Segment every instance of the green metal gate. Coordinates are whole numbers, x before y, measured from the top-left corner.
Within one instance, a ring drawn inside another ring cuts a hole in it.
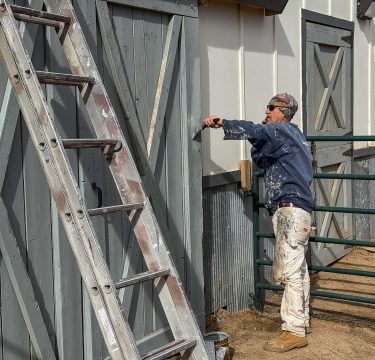
[[[259,232],[259,210],[264,207],[259,198],[260,189],[259,184],[259,178],[263,176],[263,172],[256,168],[253,174],[253,183],[252,187],[253,201],[253,224],[254,254],[254,303],[255,307],[258,311],[262,311],[261,290],[263,289],[279,291],[283,291],[283,287],[267,283],[261,282],[260,266],[272,266],[272,260],[259,259],[259,240],[262,238],[274,238],[274,233]],[[310,236],[309,242],[332,244],[337,244],[353,246],[358,246],[375,247],[375,242],[350,239],[339,239],[335,238]],[[338,142],[347,141],[375,141],[375,136],[307,136],[306,139],[311,142],[311,148],[313,153],[315,146],[315,142],[324,141],[334,141]],[[331,298],[358,302],[375,304],[375,298],[363,297],[316,290],[309,291],[312,296]],[[348,207],[342,207],[320,206],[315,204],[314,209],[315,212],[333,212],[351,214],[366,214],[375,215],[375,209],[368,209]],[[375,277],[375,272],[338,268],[334,268],[327,266],[310,265],[309,270],[370,277]],[[314,172],[314,179],[331,179],[354,180],[375,180],[375,175],[353,174],[336,174],[318,173]]]

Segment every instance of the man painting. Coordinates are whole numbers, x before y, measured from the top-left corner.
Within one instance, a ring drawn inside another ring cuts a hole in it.
[[[265,111],[266,117],[261,124],[255,124],[250,121],[221,119],[216,116],[211,116],[203,121],[206,125],[215,128],[223,128],[226,140],[235,140],[246,139],[253,145],[251,155],[257,166],[264,170],[265,184],[265,206],[272,215],[272,220],[276,241],[273,269],[274,281],[283,286],[284,290],[281,307],[282,331],[275,340],[265,344],[265,350],[284,352],[307,345],[306,333],[309,329],[309,301],[310,281],[305,257],[311,225],[311,214],[313,206],[313,201],[310,189],[313,176],[311,154],[305,138],[296,125],[290,123],[298,108],[297,101],[289,94],[283,93],[275,96],[270,100]]]

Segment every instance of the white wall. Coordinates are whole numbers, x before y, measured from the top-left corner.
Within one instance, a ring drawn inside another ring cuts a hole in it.
[[[300,105],[300,109],[293,120],[297,125],[302,126],[302,108],[301,13],[302,8],[355,22],[354,41],[354,104],[353,113],[354,135],[375,134],[375,126],[372,114],[375,110],[374,102],[375,86],[373,79],[375,71],[374,22],[369,20],[358,20],[356,14],[356,0],[289,0],[283,14],[276,16],[264,16],[263,10],[236,4],[223,0],[207,0],[206,5],[199,8],[201,53],[202,113],[205,117],[212,113],[229,119],[244,119],[260,122],[264,117],[265,105],[275,93],[284,92],[293,93]],[[224,131],[208,129],[202,135],[203,159],[203,174],[209,175],[238,170],[239,160],[249,158],[249,146],[242,141],[222,141]],[[356,148],[367,146],[366,142],[356,143]]]

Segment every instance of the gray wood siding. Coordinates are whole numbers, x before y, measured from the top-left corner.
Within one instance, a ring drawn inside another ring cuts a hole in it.
[[[108,2],[109,13],[121,56],[120,65],[125,72],[138,117],[143,139],[147,140],[169,23],[173,14],[189,15],[181,18],[181,28],[177,37],[175,61],[172,65],[168,98],[163,98],[165,109],[159,136],[159,149],[156,157],[155,182],[151,194],[151,200],[157,207],[157,216],[164,227],[166,240],[194,310],[202,324],[204,313],[202,247],[202,208],[200,144],[192,141],[192,134],[200,117],[199,55],[197,5],[176,7],[172,1],[157,0],[137,4],[130,2]],[[108,355],[67,238],[50,195],[49,189],[25,125],[19,115],[6,172],[2,195],[21,256],[25,264],[53,350],[59,359],[103,359]],[[102,247],[114,279],[118,279],[147,270],[126,215],[113,214],[92,219]],[[120,296],[142,353],[170,339],[165,316],[150,282],[120,292]],[[0,255],[0,304],[1,308],[0,347],[0,360],[36,358],[28,330],[4,262]],[[97,207],[101,198],[103,206],[119,204],[120,200],[100,150],[68,150],[68,155],[80,188],[88,208]],[[126,137],[134,146],[128,115],[121,102],[117,92],[97,21],[96,0],[73,0],[75,9]],[[88,138],[93,137],[79,93],[74,88],[47,86],[44,91],[62,138]],[[32,63],[37,70],[68,72],[66,61],[54,29],[39,27]],[[0,95],[4,96],[7,82],[5,71],[0,71]],[[16,4],[23,5],[28,2],[19,0]],[[132,150],[136,155],[137,149],[133,146]]]

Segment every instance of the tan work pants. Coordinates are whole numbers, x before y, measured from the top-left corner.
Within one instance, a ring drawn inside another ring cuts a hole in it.
[[[284,287],[284,291],[281,306],[282,329],[289,331],[295,335],[300,336],[305,336],[305,328],[309,323],[309,303],[310,281],[305,255],[307,250],[308,238],[311,231],[311,215],[302,209],[294,207],[284,207],[278,209],[272,218],[273,226],[276,238],[276,242],[273,266],[273,273],[276,284],[280,284]]]

